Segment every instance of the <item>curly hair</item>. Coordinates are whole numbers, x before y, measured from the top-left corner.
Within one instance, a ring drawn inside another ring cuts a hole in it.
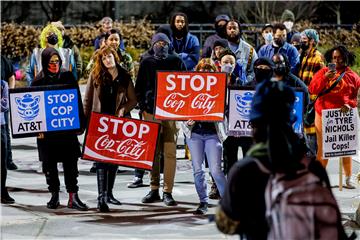
[[[327,63],[331,63],[332,61],[332,57],[333,53],[335,50],[339,51],[343,59],[345,66],[352,66],[355,62],[356,55],[348,50],[345,46],[341,45],[338,45],[327,51],[324,56],[326,60]]]
[[[42,31],[40,35],[40,44],[41,48],[46,48],[47,39],[46,39],[48,34],[51,33],[53,33],[57,35],[58,39],[58,46],[61,47],[63,46],[63,39],[61,31],[54,25],[52,24],[48,24]]]
[[[217,71],[217,67],[214,64],[210,58],[205,58],[201,59],[197,65],[196,64],[195,71],[202,71],[200,70],[207,71],[211,71],[215,72]]]
[[[106,55],[112,54],[114,57],[116,64],[119,64],[119,58],[117,52],[110,46],[106,45],[95,52],[95,58],[93,70],[91,71],[91,75],[94,79],[94,86],[97,87],[100,85],[104,85],[110,82],[112,78],[110,74],[104,64],[103,65],[102,57]]]

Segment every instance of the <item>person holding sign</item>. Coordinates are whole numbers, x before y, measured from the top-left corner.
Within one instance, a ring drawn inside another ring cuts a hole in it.
[[[328,160],[323,158],[323,147],[322,143],[323,139],[322,124],[322,110],[327,109],[333,109],[340,108],[343,113],[349,112],[350,108],[354,108],[358,105],[357,98],[357,94],[360,88],[360,77],[348,67],[354,63],[355,59],[355,55],[349,51],[346,47],[340,45],[328,50],[325,55],[325,59],[329,63],[329,67],[324,67],[315,74],[309,86],[309,90],[310,94],[318,94],[325,89],[328,89],[333,86],[331,91],[318,98],[315,104],[315,127],[317,138],[318,151],[317,152],[317,158],[325,168],[327,166]],[[346,179],[346,183],[345,188],[353,189],[356,187],[351,184],[352,165],[352,161],[351,157],[343,157],[343,163]]]
[[[77,161],[81,154],[80,149],[80,145],[76,133],[62,132],[50,132],[40,134],[37,139],[37,143],[39,155],[39,159],[42,163],[42,168],[45,175],[48,188],[52,195],[51,200],[47,203],[47,207],[51,209],[56,209],[59,205],[59,197],[60,183],[58,174],[57,163],[61,162],[63,163],[65,183],[67,191],[69,195],[68,207],[84,211],[88,210],[88,206],[81,202],[78,195],[78,187],[77,183],[78,172]],[[77,83],[72,73],[68,71],[64,72],[60,71],[62,64],[62,60],[57,50],[49,47],[44,49],[41,54],[42,70],[37,76],[32,83],[31,86],[38,86],[62,84],[69,85],[77,89],[79,96],[81,96]],[[79,109],[82,105],[79,97]]]
[[[154,108],[157,71],[161,70],[170,71],[176,71],[187,70],[183,61],[177,54],[169,54],[170,39],[164,33],[157,33],[152,37],[151,44],[154,53],[155,54],[143,59],[140,65],[135,87],[136,93],[139,103],[140,111],[142,114],[144,120],[155,121],[154,116],[155,111]],[[159,121],[161,124],[160,134],[156,152],[156,155],[150,177],[150,191],[142,200],[143,203],[152,203],[160,200],[159,190],[160,186],[160,152],[163,151],[164,157],[164,178],[163,199],[164,203],[168,206],[176,205],[176,201],[172,198],[172,190],[174,185],[174,181],[176,168],[176,149],[177,129],[175,121]],[[165,83],[157,83],[161,85]]]
[[[226,182],[225,176],[221,169],[221,158],[222,146],[221,142],[225,140],[226,138],[223,122],[206,122],[189,120],[181,125],[186,136],[186,142],[190,150],[193,168],[193,172],[196,190],[200,199],[200,203],[194,214],[206,214],[208,206],[207,184],[205,180],[204,161],[204,154],[205,154],[208,162],[211,175],[215,182],[221,197],[223,194]],[[203,58],[195,68],[195,71],[205,72],[207,71],[212,72],[216,72],[216,67],[209,58]]]
[[[130,111],[135,107],[137,102],[131,76],[129,72],[119,65],[119,58],[115,49],[110,46],[105,46],[101,48],[96,56],[94,68],[91,73],[88,80],[84,99],[84,112],[87,119],[89,119],[91,111],[96,112],[113,115],[120,117],[130,117]],[[98,208],[100,212],[110,212],[107,203],[118,205],[122,203],[113,197],[113,191],[118,165],[97,162],[97,166],[98,201]]]

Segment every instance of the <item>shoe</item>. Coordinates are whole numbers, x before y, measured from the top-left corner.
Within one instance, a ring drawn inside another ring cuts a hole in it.
[[[10,196],[6,188],[5,187],[5,191],[1,194],[1,203],[6,204],[11,204],[15,202],[15,200],[11,197]]]
[[[142,203],[152,203],[156,201],[160,201],[161,199],[159,194],[159,190],[158,189],[156,190],[152,190],[142,199]]]
[[[107,183],[108,177],[108,170],[104,169],[97,169],[96,174],[97,172],[97,176],[98,194],[98,203],[97,208],[98,208],[100,212],[110,212],[110,210],[107,204],[107,193],[108,181]]]
[[[356,189],[356,188],[351,182],[351,176],[347,176],[346,178],[346,182],[344,186],[342,187],[349,189]]]
[[[130,188],[137,188],[143,186],[143,182],[142,178],[134,177],[134,178],[133,182],[129,183],[128,183],[127,187]]]
[[[163,201],[165,204],[165,205],[169,206],[173,206],[177,205],[176,201],[173,198],[171,193],[168,193],[164,192],[163,195]]]
[[[10,170],[17,170],[18,168],[16,164],[12,161],[13,162],[11,162],[7,165],[7,169]]]
[[[107,203],[110,203],[116,205],[122,205],[122,203],[113,196],[112,192],[109,191],[107,197]]]
[[[101,194],[98,198],[98,203],[97,208],[98,208],[100,212],[110,212],[110,210],[107,204],[107,197],[102,195]]]
[[[69,208],[76,209],[82,211],[86,211],[88,210],[88,206],[82,202],[79,198],[78,194],[76,193],[69,193],[69,199],[67,207]]]
[[[214,200],[219,199],[220,199],[220,195],[216,185],[214,182],[211,187],[211,191],[209,193],[209,198]]]
[[[200,203],[197,209],[196,208],[195,214],[202,215],[206,214],[208,210],[208,203],[204,202],[200,202]]]
[[[60,205],[59,198],[59,192],[52,192],[52,194],[51,192],[52,196],[50,200],[47,204],[47,208],[51,209],[55,209]]]

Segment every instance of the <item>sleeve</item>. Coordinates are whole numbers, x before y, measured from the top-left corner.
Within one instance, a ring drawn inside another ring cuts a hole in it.
[[[1,112],[5,112],[8,111],[9,107],[9,90],[7,82],[3,80],[1,80]]]
[[[324,68],[323,68],[316,73],[315,74],[312,79],[308,87],[309,93],[313,95],[314,94],[316,95],[320,93],[326,86],[327,80],[325,76],[325,72],[329,69],[326,67]]]
[[[298,52],[295,47],[291,46],[290,50],[289,59],[290,64],[291,68],[291,72],[294,74],[296,74],[297,71],[297,67],[300,61],[299,53]]]
[[[129,83],[127,91],[127,100],[126,104],[125,104],[121,107],[124,108],[125,111],[124,112],[125,114],[128,113],[136,106],[137,102],[137,98],[135,92],[134,86],[132,81],[129,77]]]
[[[184,50],[187,52],[183,52],[178,55],[184,60],[186,67],[188,70],[192,70],[195,67],[199,60],[200,56],[200,45],[197,37],[192,35],[189,37],[191,38],[189,41],[188,49]]]
[[[253,52],[251,64],[249,70],[246,74],[247,74],[247,83],[252,82],[255,78],[254,67],[254,63],[258,58],[258,56],[254,48]]]
[[[88,79],[86,88],[84,97],[83,102],[84,115],[86,119],[89,118],[92,108],[93,103],[94,87],[92,74],[90,74],[89,79]]]
[[[72,50],[73,50],[75,62],[76,64],[77,76],[79,80],[82,74],[83,63],[81,55],[79,50],[77,46],[74,45]]]
[[[94,51],[95,50],[99,49],[100,45],[99,47],[99,39],[97,36],[94,41],[94,49],[95,47]]]
[[[265,45],[263,46],[262,46],[258,52],[258,57],[260,58],[261,57],[265,57],[265,49],[266,45]]]
[[[136,81],[135,89],[135,93],[139,104],[140,110],[145,110],[145,99],[146,81],[146,67],[144,63],[144,61],[143,60],[140,64]]]
[[[202,51],[202,53],[201,57],[204,58],[210,58],[211,56],[212,48],[211,43],[211,39],[209,36],[205,41]]]
[[[358,100],[357,100],[359,92],[360,86],[360,78],[355,72],[351,71],[351,73],[350,77],[353,78],[353,82],[351,85],[351,89],[349,89],[350,93],[349,95],[345,96],[344,95],[345,104],[351,105],[349,106],[353,108],[356,107],[358,104]]]
[[[36,74],[34,74],[36,63],[35,56],[33,52],[30,57],[29,65],[28,66],[26,70],[26,79],[29,87],[30,86],[31,86],[32,81],[34,80],[34,75]]]
[[[70,48],[71,52],[69,56],[70,56],[70,59],[71,71],[73,75],[76,80],[79,80],[77,74],[77,70],[75,60],[74,53]]]

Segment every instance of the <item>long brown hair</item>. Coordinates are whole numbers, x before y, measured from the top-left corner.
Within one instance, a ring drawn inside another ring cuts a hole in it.
[[[210,71],[217,72],[217,68],[212,62],[210,58],[204,58],[202,59],[201,59],[197,65],[196,64],[195,71]]]
[[[96,87],[100,85],[104,85],[112,81],[112,77],[103,63],[102,58],[104,55],[108,55],[111,54],[114,56],[115,62],[118,66],[119,62],[119,58],[117,52],[110,46],[105,45],[101,48],[95,52],[95,60],[94,67],[91,73],[91,74],[94,79],[94,86]]]

